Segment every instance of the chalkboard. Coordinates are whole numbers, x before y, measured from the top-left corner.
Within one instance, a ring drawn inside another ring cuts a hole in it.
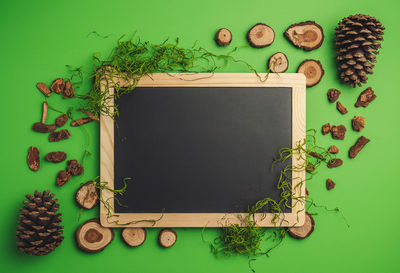
[[[281,192],[277,188],[280,170],[284,165],[275,166],[273,172],[271,168],[274,157],[282,147],[292,147],[296,140],[304,133],[305,121],[305,88],[304,77],[297,74],[270,75],[267,83],[262,83],[252,74],[217,74],[210,78],[193,81],[180,80],[162,73],[151,79],[142,80],[135,90],[118,101],[119,115],[113,124],[101,129],[102,133],[113,130],[113,166],[108,162],[104,163],[113,173],[112,188],[119,189],[124,186],[124,178],[131,177],[125,193],[112,201],[113,213],[129,222],[142,219],[151,219],[163,214],[162,219],[155,226],[218,226],[226,215],[244,215],[250,206],[267,196],[279,201]],[[283,206],[285,216],[295,215],[293,210]],[[102,216],[102,225],[113,226],[112,222]],[[147,222],[140,222],[131,226],[149,226]],[[240,83],[232,83],[239,75],[241,79]],[[272,225],[265,220],[264,226]],[[103,151],[103,134],[101,146]]]

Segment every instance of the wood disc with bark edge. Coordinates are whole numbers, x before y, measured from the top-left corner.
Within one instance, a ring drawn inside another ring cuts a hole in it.
[[[124,241],[128,246],[133,247],[137,247],[142,245],[145,241],[147,236],[146,234],[146,230],[143,228],[124,228],[122,232],[122,237]]]
[[[110,228],[101,227],[99,219],[94,218],[86,221],[78,228],[75,234],[75,237],[78,247],[82,250],[89,253],[96,253],[101,251],[110,243],[111,243],[114,238],[114,231]]]
[[[302,23],[293,24],[286,30],[284,34],[287,39],[295,46],[304,50],[309,51],[319,48],[322,44],[324,39],[324,35],[322,27],[313,21],[300,22]]]
[[[232,34],[229,30],[225,28],[222,28],[217,31],[215,38],[216,43],[220,46],[227,46],[231,43],[232,39]]]
[[[175,244],[177,239],[177,235],[175,231],[171,229],[164,229],[160,231],[158,239],[159,243],[162,247],[167,248],[171,247]]]
[[[275,36],[274,30],[272,28],[265,24],[261,23],[258,23],[252,27],[248,32],[247,35],[247,39],[251,46],[257,48],[262,48],[270,45],[274,42]]]
[[[320,62],[316,60],[311,59],[307,59],[300,64],[297,70],[297,73],[303,73],[306,77],[306,87],[310,87],[314,86],[319,83],[322,78],[324,74],[324,70]]]
[[[268,61],[268,66],[271,72],[276,73],[282,73],[286,71],[287,71],[289,63],[287,57],[284,53],[280,52],[277,52],[270,57]]]
[[[313,217],[309,214],[306,211],[305,216],[305,222],[303,226],[293,227],[291,227],[287,228],[287,232],[292,238],[299,239],[304,239],[311,235],[311,234],[314,230],[315,223]]]
[[[97,183],[93,181],[88,181],[88,182],[81,186],[77,191],[75,195],[75,199],[78,205],[84,209],[91,209],[97,205],[99,201],[99,192],[97,188],[95,187],[94,183]]]

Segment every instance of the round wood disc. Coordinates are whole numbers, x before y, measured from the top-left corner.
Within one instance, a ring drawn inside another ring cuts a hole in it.
[[[215,39],[216,43],[220,46],[226,46],[230,44],[232,40],[232,34],[229,30],[225,28],[220,28],[216,34]]]
[[[311,235],[311,234],[314,230],[315,223],[314,220],[310,214],[306,213],[305,214],[305,222],[303,226],[295,227],[289,227],[287,230],[288,234],[292,237],[296,239],[303,239]]]
[[[285,72],[288,68],[289,63],[287,58],[285,54],[281,52],[277,52],[270,57],[268,63],[270,71],[274,73],[281,73]]]
[[[262,48],[270,45],[274,42],[275,36],[275,34],[272,28],[267,25],[262,23],[259,23],[255,25],[248,31],[247,37],[248,41],[252,47],[258,48]]]
[[[103,227],[100,224],[99,219],[90,219],[82,224],[78,229],[75,235],[77,244],[80,249],[86,252],[93,253],[100,252],[112,241],[114,237],[114,233],[112,229]]]
[[[89,181],[83,185],[78,189],[76,193],[75,198],[76,201],[79,206],[85,209],[91,209],[98,204],[99,199],[98,197],[99,193],[97,189],[94,184],[96,182],[92,181]]]
[[[289,26],[289,27],[284,34],[287,39],[295,46],[304,50],[309,51],[318,48],[322,45],[324,39],[324,35],[322,27],[313,21],[306,21],[308,22],[303,22]]]
[[[124,241],[128,246],[135,247],[142,245],[145,242],[146,238],[146,230],[143,228],[124,228],[122,232],[122,237]]]
[[[158,239],[159,241],[159,243],[162,247],[167,248],[172,247],[175,243],[177,239],[177,235],[176,232],[171,229],[164,229],[160,231]]]
[[[316,60],[309,59],[304,61],[303,61],[298,68],[297,72],[299,73],[303,73],[306,77],[306,85],[307,87],[311,87],[319,83],[323,76],[324,75],[324,71],[320,62]]]

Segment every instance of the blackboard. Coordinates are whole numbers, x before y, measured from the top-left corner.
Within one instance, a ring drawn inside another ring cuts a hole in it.
[[[112,203],[113,213],[124,217],[128,220],[143,219],[163,213],[163,218],[157,226],[200,226],[213,222],[216,215],[245,214],[250,206],[259,200],[268,197],[279,200],[281,191],[277,189],[280,169],[285,165],[274,166],[273,172],[271,168],[274,157],[282,147],[292,147],[294,142],[299,136],[292,135],[299,123],[294,116],[299,116],[298,108],[300,84],[304,77],[294,74],[298,82],[279,76],[274,81],[287,84],[260,83],[256,84],[212,84],[214,80],[184,81],[173,78],[174,85],[164,79],[168,75],[161,75],[158,80],[153,77],[145,84],[141,84],[131,93],[116,102],[119,107],[119,115],[112,125],[113,135],[113,188],[118,189],[124,186],[124,178],[131,177],[125,193]],[[254,82],[255,75],[245,74],[245,78]],[[294,210],[286,207],[284,213],[291,216]],[[224,74],[225,78],[233,77],[238,74]],[[203,218],[202,225],[196,216]],[[218,225],[214,223],[208,226]]]

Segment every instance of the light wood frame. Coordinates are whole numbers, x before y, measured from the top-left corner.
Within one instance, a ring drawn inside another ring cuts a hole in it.
[[[206,86],[221,87],[292,87],[292,148],[304,141],[306,134],[306,83],[304,75],[297,73],[269,74],[267,81],[263,82],[253,73],[224,73],[208,74],[204,73],[196,74],[175,74],[158,73],[142,77],[137,86],[142,87],[202,87]],[[106,189],[101,192],[102,199],[107,201],[111,210],[112,217],[108,217],[108,210],[104,204],[100,203],[100,216],[101,224],[106,227],[218,227],[228,224],[237,224],[244,225],[243,219],[248,215],[244,213],[136,213],[114,213],[114,194]],[[263,214],[259,213],[255,215],[258,225],[266,227],[277,226],[303,226],[305,217],[305,171],[303,167],[301,171],[292,171],[293,182],[292,180],[293,195],[297,201],[292,200],[292,213],[280,213],[278,221],[273,221],[276,214],[271,213]],[[100,173],[101,181],[106,181],[109,187],[114,189],[114,121],[108,116],[102,115],[100,119]],[[114,76],[112,83],[102,81],[101,86],[102,90],[113,94],[115,85],[122,87],[129,86],[129,81],[122,78],[116,80]],[[304,166],[304,154],[292,157],[292,166]],[[154,223],[142,222],[127,224],[128,222],[161,218]],[[113,99],[108,102],[113,105]],[[265,73],[259,76],[266,77]],[[118,224],[114,222],[118,219]]]

